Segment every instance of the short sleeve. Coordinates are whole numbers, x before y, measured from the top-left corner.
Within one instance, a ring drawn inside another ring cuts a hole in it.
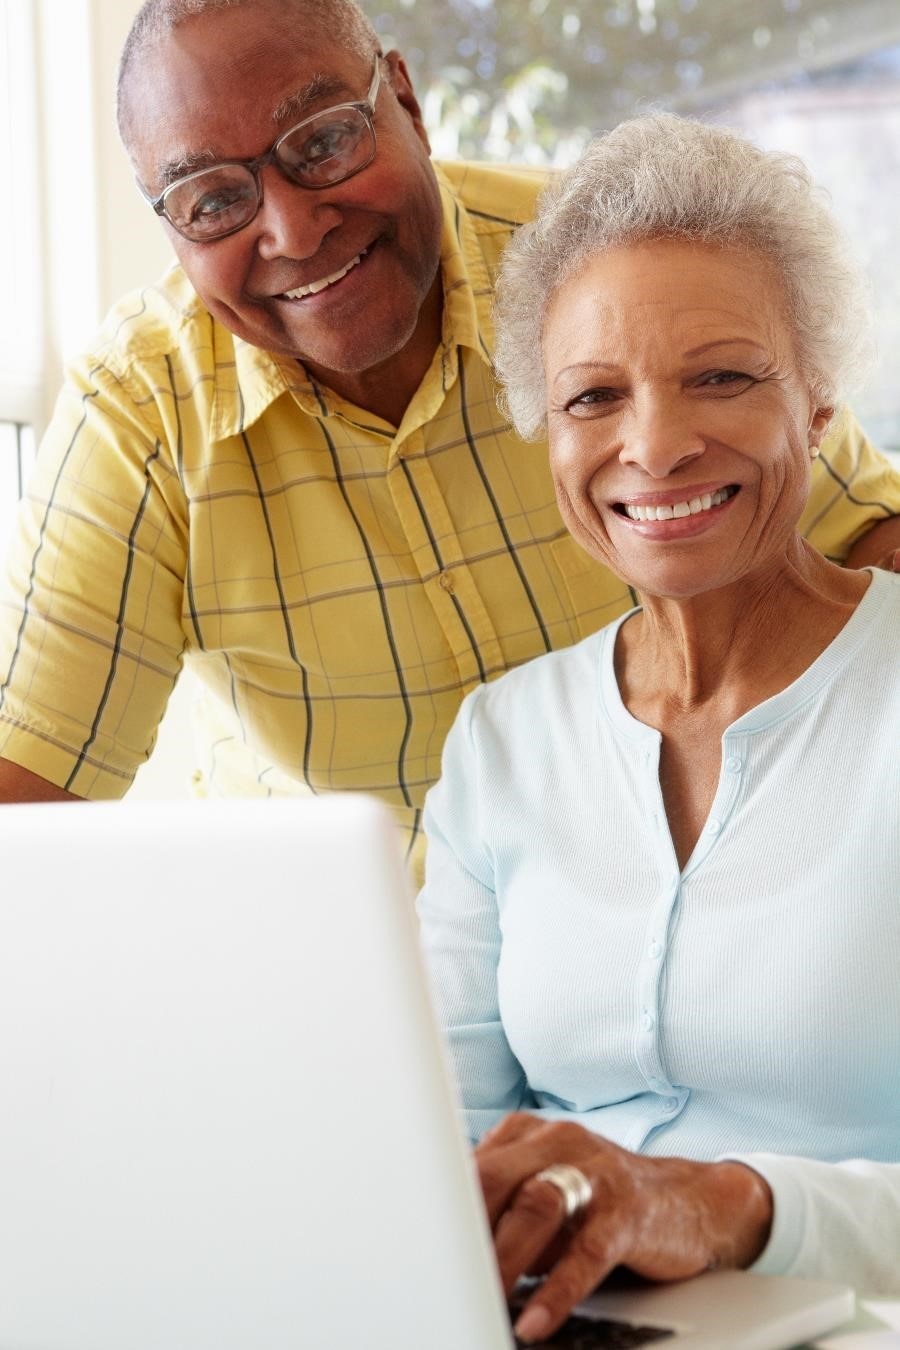
[[[0,755],[81,797],[114,798],[123,795],[153,746],[159,721],[178,673],[185,644],[181,615],[186,559],[187,521],[181,484],[161,429],[152,426],[152,392],[143,409],[102,364],[83,361],[72,368],[39,453],[37,469],[20,509],[0,606]]]
[[[819,551],[836,561],[843,562],[853,544],[874,525],[900,513],[900,473],[885,456],[875,450],[850,412],[844,410],[823,442],[820,454],[813,465],[809,499],[798,528]]]

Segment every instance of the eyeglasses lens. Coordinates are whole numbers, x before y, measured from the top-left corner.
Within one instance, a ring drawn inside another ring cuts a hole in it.
[[[223,165],[197,174],[186,180],[175,184],[165,197],[166,214],[175,228],[192,241],[205,241],[235,231],[252,219],[258,208],[257,186],[252,172],[243,165]]]
[[[357,109],[348,106],[337,115],[332,111],[310,119],[287,133],[278,143],[277,159],[288,175],[305,186],[314,187],[329,185],[347,178],[367,165],[374,156],[375,144],[368,121]]]
[[[339,111],[331,110],[305,121],[286,133],[275,148],[275,157],[284,174],[302,186],[316,188],[335,184],[355,174],[370,163],[375,153],[375,139],[370,124],[364,115],[352,106]],[[166,214],[177,230],[192,241],[203,242],[235,232],[254,218],[259,206],[257,182],[251,169],[241,164],[224,164],[195,174],[172,187],[165,198]]]

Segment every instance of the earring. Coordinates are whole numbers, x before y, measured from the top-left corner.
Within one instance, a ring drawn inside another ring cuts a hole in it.
[[[809,445],[809,456],[812,461],[816,459],[819,455],[820,451],[818,445]]]

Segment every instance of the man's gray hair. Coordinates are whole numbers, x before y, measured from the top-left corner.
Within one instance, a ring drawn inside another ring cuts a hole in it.
[[[145,0],[134,19],[122,50],[118,71],[116,96],[117,118],[120,136],[127,147],[130,141],[130,126],[133,114],[128,99],[129,77],[136,61],[142,54],[182,24],[202,14],[252,4],[260,4],[262,0]],[[284,12],[295,10],[305,25],[326,36],[335,48],[356,53],[369,63],[382,48],[373,25],[354,0],[278,0],[278,8]]]
[[[505,253],[498,286],[496,364],[504,389],[501,402],[520,435],[532,440],[546,427],[545,386],[541,344],[544,314],[555,291],[597,253],[614,246],[662,237],[750,249],[770,259],[784,286],[786,315],[792,324],[799,364],[817,407],[833,407],[869,366],[872,354],[868,284],[848,242],[804,164],[794,156],[762,150],[730,130],[660,112],[629,120],[594,140],[576,164],[543,192],[535,220],[521,229]]]

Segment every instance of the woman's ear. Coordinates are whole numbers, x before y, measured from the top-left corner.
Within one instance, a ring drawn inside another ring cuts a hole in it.
[[[821,442],[829,427],[834,414],[834,407],[821,407],[814,410],[808,429],[808,445],[811,459],[815,459],[818,455]]]

